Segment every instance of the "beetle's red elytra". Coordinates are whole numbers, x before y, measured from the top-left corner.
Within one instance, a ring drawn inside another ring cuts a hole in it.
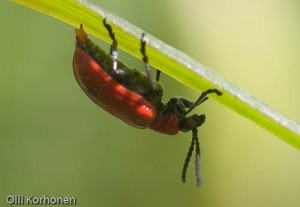
[[[205,122],[205,115],[200,115],[196,114],[187,116],[193,109],[208,99],[207,94],[214,93],[218,95],[222,94],[218,89],[209,89],[202,93],[196,101],[192,102],[184,98],[180,97],[171,98],[166,104],[162,102],[163,92],[163,88],[159,81],[161,72],[157,70],[156,80],[152,79],[146,51],[146,45],[145,34],[142,34],[141,41],[141,47],[142,59],[145,65],[146,75],[135,69],[129,67],[117,59],[117,41],[111,26],[103,18],[103,23],[112,41],[109,55],[96,45],[88,38],[86,33],[81,25],[79,29],[75,29],[76,43],[73,59],[73,69],[75,77],[79,85],[89,98],[95,102],[100,107],[112,115],[118,118],[129,125],[139,128],[150,128],[158,132],[171,135],[175,135],[180,131],[185,132],[192,131],[192,142],[185,160],[182,172],[182,181],[186,182],[186,173],[190,159],[195,147],[196,155],[196,183],[199,187],[201,183],[200,174],[200,148],[197,128]]]
[[[103,69],[94,59],[83,50],[79,48],[76,48],[74,56],[74,70],[75,76],[79,84],[82,89],[95,103],[106,111],[130,125],[140,128],[146,128],[152,123],[156,116],[156,109],[144,98],[138,94],[132,91],[127,89],[122,85],[117,82],[105,71]]]

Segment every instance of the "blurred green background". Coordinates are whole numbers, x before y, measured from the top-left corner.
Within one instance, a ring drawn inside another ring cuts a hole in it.
[[[5,200],[7,195],[62,196],[73,196],[77,198],[77,206],[103,206],[107,207],[122,206],[157,206],[164,207],[199,206],[212,207],[219,206],[242,207],[253,206],[292,207],[300,206],[300,152],[242,117],[213,101],[208,101],[194,112],[207,114],[207,123],[199,129],[201,144],[202,177],[203,183],[200,189],[195,187],[194,169],[192,164],[188,174],[188,184],[182,184],[180,180],[181,169],[191,138],[191,133],[181,133],[173,137],[160,134],[150,130],[141,130],[130,127],[102,111],[84,95],[74,79],[71,65],[74,46],[74,28],[53,18],[7,1],[0,1],[1,37],[0,106],[0,206],[5,206]],[[185,52],[296,121],[300,122],[299,102],[300,50],[300,3],[295,0],[221,0],[211,1],[197,0],[175,1],[153,1],[93,0],[92,2],[124,18],[176,48]],[[199,94],[163,74],[161,79],[165,87],[165,101],[176,94],[194,100]],[[121,52],[119,57],[131,66],[143,68],[142,62]],[[96,40],[108,51],[109,45]]]

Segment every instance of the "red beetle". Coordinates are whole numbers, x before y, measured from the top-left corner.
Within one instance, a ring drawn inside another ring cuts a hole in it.
[[[199,98],[194,102],[188,100],[180,97],[171,98],[168,103],[162,103],[163,89],[162,85],[158,82],[160,77],[160,71],[157,70],[156,80],[152,79],[150,73],[150,67],[148,63],[148,58],[146,54],[146,41],[142,33],[141,46],[142,59],[145,65],[146,75],[133,68],[130,68],[117,59],[117,41],[110,25],[103,18],[103,23],[108,32],[112,42],[109,56],[88,38],[82,26],[78,29],[75,29],[76,39],[76,45],[73,60],[73,68],[75,77],[80,87],[96,104],[109,113],[130,125],[139,128],[150,128],[159,132],[171,135],[175,135],[180,131],[185,132],[192,131],[192,142],[185,160],[182,172],[182,181],[186,182],[186,173],[191,155],[196,145],[196,174],[197,186],[201,185],[200,174],[200,149],[197,128],[205,122],[205,114],[187,116],[193,109],[208,99],[207,94],[214,93],[221,96],[221,92],[216,89],[209,89],[201,94]]]

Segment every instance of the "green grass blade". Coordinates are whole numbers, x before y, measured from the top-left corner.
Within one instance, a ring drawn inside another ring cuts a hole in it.
[[[153,67],[158,68],[163,72],[186,85],[200,92],[209,88],[217,88],[223,92],[222,96],[211,95],[210,97],[216,101],[230,108],[245,117],[251,120],[258,125],[300,150],[300,126],[292,120],[271,108],[255,97],[231,83],[215,72],[199,63],[195,60],[187,55],[162,42],[151,35],[147,34],[149,41],[147,52],[150,59],[150,63]],[[68,0],[14,0],[12,1],[31,8],[59,19],[76,27],[83,23],[85,29],[88,33],[105,41],[110,42],[107,32],[102,25],[102,21],[103,17],[107,17],[114,30],[118,38],[122,40],[118,42],[121,49],[136,57],[140,58],[139,45],[140,37],[143,30],[140,29],[119,17],[111,13],[84,1]]]

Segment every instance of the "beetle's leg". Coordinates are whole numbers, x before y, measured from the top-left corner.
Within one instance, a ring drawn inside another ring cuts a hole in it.
[[[144,63],[147,76],[150,84],[153,89],[155,89],[155,86],[153,80],[151,76],[150,70],[150,66],[148,62],[148,58],[146,54],[146,47],[147,41],[145,37],[145,33],[143,33],[141,39],[141,46],[140,50],[142,54],[142,59]],[[159,77],[158,78],[159,80]]]
[[[103,21],[103,23],[108,32],[110,37],[112,41],[111,47],[110,50],[110,54],[112,58],[112,63],[114,72],[116,69],[117,71],[117,59],[118,55],[117,46],[117,39],[116,41],[115,36],[111,26],[107,23],[106,22],[106,18],[104,18]]]
[[[143,33],[141,39],[141,48],[140,50],[143,56],[143,61],[145,65],[147,75],[153,87],[153,84],[154,86],[153,82],[150,72],[150,67],[148,62],[148,58],[146,54],[146,47],[147,41],[145,37],[145,33]],[[156,79],[154,79],[158,82],[160,78],[161,72],[161,71],[157,69],[156,72]]]
[[[221,94],[222,96],[222,92],[218,91],[220,90],[214,89],[209,89],[205,91],[204,91],[200,96],[188,109],[185,114],[187,114],[193,110],[195,108],[204,102],[208,99],[207,94],[214,93],[215,93],[220,96]]]
[[[160,78],[161,72],[161,71],[157,69],[156,72],[156,80],[158,83]]]
[[[195,103],[191,101],[186,98],[180,97],[178,97],[178,99],[182,104],[183,102],[183,104],[185,108],[189,108]]]
[[[205,115],[203,114],[200,115],[196,114],[186,117],[185,115],[190,112],[196,107],[208,99],[207,94],[211,93],[215,93],[218,95],[222,95],[222,93],[216,89],[209,89],[201,94],[199,98],[194,102],[188,101],[190,100],[183,98],[179,98],[175,100],[179,100],[176,106],[180,106],[179,105],[178,103],[185,105],[183,106],[189,109],[188,110],[184,112],[183,111],[184,118],[180,120],[180,128],[179,126],[180,131],[187,132],[192,130],[192,141],[188,152],[184,163],[181,178],[182,178],[182,182],[186,183],[186,175],[190,159],[195,146],[196,155],[195,156],[195,165],[196,183],[198,187],[201,185],[200,166],[200,145],[198,136],[198,132],[197,128],[202,125],[205,121]],[[179,107],[175,108],[179,110]]]

